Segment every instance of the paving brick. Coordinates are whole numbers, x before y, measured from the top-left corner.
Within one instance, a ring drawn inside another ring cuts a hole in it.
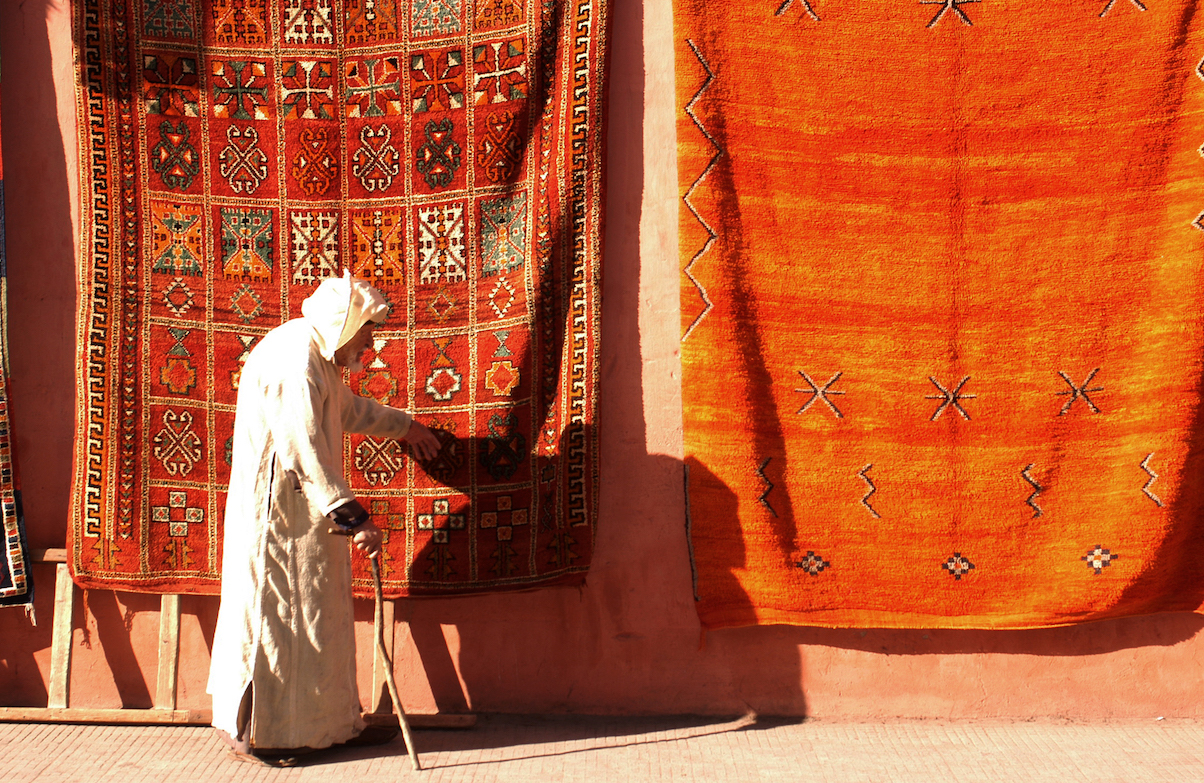
[[[1059,721],[893,721],[874,723],[671,717],[640,718],[482,715],[473,730],[415,732],[425,772],[414,773],[400,739],[380,748],[344,749],[321,754],[307,766],[276,770],[235,761],[209,728],[0,724],[0,765],[5,783],[145,783],[181,780],[200,783],[340,783],[410,779],[433,783],[500,783],[556,780],[571,783],[663,781],[830,781],[834,783],[914,783],[934,781],[1048,781],[1052,783],[1182,783],[1204,780],[1204,721],[1177,720],[1082,723]]]

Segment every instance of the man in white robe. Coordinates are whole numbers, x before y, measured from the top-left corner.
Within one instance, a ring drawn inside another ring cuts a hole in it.
[[[221,603],[214,637],[208,691],[213,696],[213,724],[239,755],[285,766],[299,753],[347,742],[371,740],[362,720],[356,680],[350,554],[346,536],[366,556],[377,557],[383,536],[343,479],[343,432],[407,439],[419,460],[436,454],[440,442],[408,413],[353,394],[342,380],[342,368],[362,369],[361,356],[371,344],[372,328],[387,318],[388,306],[374,287],[349,276],[324,281],[302,305],[302,315],[269,332],[251,352],[241,373],[234,430],[232,470],[226,506]]]

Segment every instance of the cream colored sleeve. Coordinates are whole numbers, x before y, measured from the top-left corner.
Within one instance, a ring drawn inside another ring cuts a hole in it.
[[[343,397],[342,402],[342,422],[345,432],[388,437],[403,439],[408,433],[413,416],[401,409],[381,404],[374,400],[356,395],[345,385],[340,384],[340,393]]]

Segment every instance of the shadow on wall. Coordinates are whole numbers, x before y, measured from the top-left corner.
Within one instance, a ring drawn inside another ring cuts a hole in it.
[[[1096,655],[1144,647],[1168,647],[1188,641],[1204,629],[1204,616],[1192,613],[1169,613],[1157,615],[1113,619],[1062,627],[1018,630],[911,629],[835,629],[811,627],[775,627],[788,631],[789,643],[801,646],[829,647],[892,655],[938,655],[993,654],[1067,657]],[[713,631],[712,635],[747,632],[750,628]]]
[[[734,694],[750,711],[765,715],[807,715],[806,700],[802,681],[800,644],[792,637],[798,629],[785,626],[756,626],[752,604],[750,600],[739,620],[750,627],[707,631],[704,642],[707,648],[713,648],[729,672]],[[699,461],[691,458],[686,461],[690,481],[710,485],[708,517],[727,521],[728,531],[712,524],[712,530],[731,541],[720,562],[722,577],[700,584],[693,569],[693,554],[691,550],[693,589],[696,599],[704,591],[729,596],[747,596],[736,576],[736,571],[746,568],[746,550],[741,540],[737,496]],[[687,529],[687,546],[692,547]]]
[[[634,502],[631,509],[607,508],[599,529],[593,565],[584,586],[457,598],[404,600],[399,603],[398,618],[405,617],[436,705],[441,712],[483,711],[488,712],[607,714],[806,715],[799,645],[790,634],[801,629],[766,627],[703,634],[695,611],[683,516],[659,514]],[[625,488],[637,498],[663,479],[681,494],[682,462],[672,457],[644,453],[624,455],[622,465],[607,464],[609,470],[638,472],[646,485],[614,484],[617,496]],[[444,627],[455,626],[455,650],[450,649]],[[724,496],[735,520],[735,496]],[[743,557],[739,547],[733,547],[732,558]]]
[[[33,628],[23,611],[15,608],[0,609],[0,637],[5,640],[0,654],[0,706],[30,706],[41,707],[47,705],[48,689],[34,656],[35,651],[50,649],[52,634],[51,623],[46,619],[52,616],[54,608],[55,569],[53,565],[35,564],[32,569],[33,577],[38,588],[35,592],[34,607],[40,624]]]
[[[460,531],[453,531],[440,542],[431,531],[417,547],[412,559],[411,587],[417,595],[397,601],[398,620],[407,624],[439,712],[466,712],[473,708],[459,678],[470,672],[494,678],[507,659],[501,649],[517,647],[516,658],[530,658],[561,646],[551,642],[544,648],[528,635],[514,640],[503,634],[477,632],[483,623],[488,628],[499,618],[478,607],[516,593],[495,593],[490,596],[421,595],[422,581],[429,578],[437,581],[465,573],[471,566],[466,557],[447,557],[448,541]],[[537,572],[556,569],[565,558],[596,558],[590,527],[569,528],[567,516],[539,512],[521,527],[504,528],[505,538],[486,528],[476,530],[476,567],[482,576],[492,567],[497,577],[529,576],[533,540]],[[558,460],[538,457],[514,444],[515,432],[508,427],[491,437],[456,438],[447,432],[435,431],[442,442],[441,455],[460,454],[455,471],[444,477],[451,492],[468,493],[469,462],[477,463],[478,478],[499,467],[498,453],[506,455],[504,475],[493,476],[492,480],[504,482],[517,473],[516,480],[532,478],[532,492],[538,492],[540,508],[563,506],[563,480],[556,476]],[[569,450],[574,431],[587,444],[597,435],[591,426],[563,432],[555,454]],[[485,506],[471,503],[453,510],[465,516],[470,528],[477,528]],[[444,625],[458,626],[460,646],[455,657],[444,632]],[[522,592],[579,592],[577,587],[531,587]],[[479,486],[478,501],[488,500],[488,485]],[[428,604],[448,611],[427,612]],[[524,363],[519,372],[526,376],[530,366]],[[499,528],[508,515],[499,514]],[[556,477],[550,484],[540,478]]]
[[[72,227],[66,161],[59,125],[50,39],[62,30],[48,31],[48,23],[61,25],[69,15],[55,0],[29,0],[21,3],[0,3],[0,56],[3,60],[2,96],[6,250],[8,265],[7,327],[10,368],[9,387],[15,462],[21,485],[28,540],[32,549],[63,547],[69,508],[72,437],[75,281]],[[0,609],[0,690],[5,704],[44,706],[46,689],[34,653],[50,646],[55,580],[55,566],[37,564],[32,568],[39,625],[34,629],[20,609]]]
[[[76,299],[74,245],[66,162],[57,110],[57,95],[49,37],[58,37],[65,23],[69,35],[69,16],[49,0],[4,5],[0,13],[0,54],[3,58],[3,85],[6,236],[8,268],[8,339],[11,370],[11,409],[16,446],[14,457],[20,481],[30,547],[63,547],[69,511],[73,440],[75,303]],[[39,583],[39,589],[53,592],[53,579]]]
[[[1182,562],[1183,552],[1201,553],[1204,549],[1204,522],[1200,519],[1198,510],[1204,505],[1204,451],[1204,406],[1197,404],[1191,430],[1193,436],[1178,476],[1167,477],[1179,487],[1166,517],[1168,528],[1157,551],[1146,557],[1142,576],[1126,588],[1120,600],[1138,602],[1143,598],[1156,600],[1167,594],[1182,596],[1198,604],[1204,596],[1198,569],[1167,569],[1163,564]],[[1192,396],[1194,400],[1204,400],[1204,373],[1200,373]],[[1196,629],[1204,627],[1204,617]]]

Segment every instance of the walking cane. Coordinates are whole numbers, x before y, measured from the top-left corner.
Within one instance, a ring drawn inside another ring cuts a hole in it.
[[[377,649],[383,660],[388,685],[394,709],[397,714],[402,733],[414,770],[419,771],[421,767],[415,746],[399,695],[394,674],[392,660],[385,648],[383,636],[383,595],[378,556],[370,559],[375,591],[375,633]]]

